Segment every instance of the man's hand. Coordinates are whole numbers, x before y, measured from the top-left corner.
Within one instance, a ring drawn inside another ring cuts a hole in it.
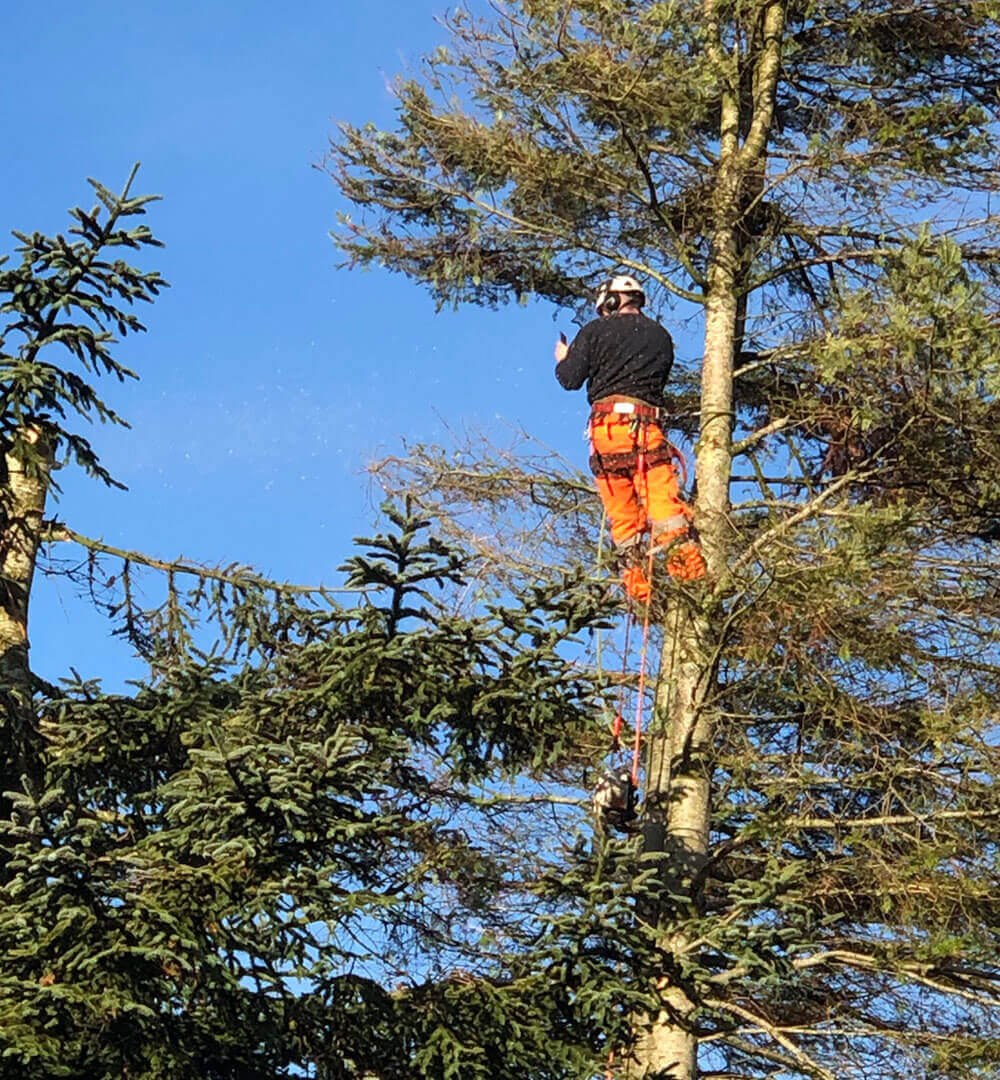
[[[569,350],[565,334],[560,333],[560,339],[555,343],[554,354],[556,362],[558,363],[564,360]]]

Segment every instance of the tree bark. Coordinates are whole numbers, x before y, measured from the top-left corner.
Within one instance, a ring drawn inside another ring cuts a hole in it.
[[[729,528],[734,358],[745,312],[746,270],[741,232],[748,184],[758,193],[762,184],[784,28],[784,0],[767,0],[760,9],[760,36],[748,110],[741,100],[739,58],[724,50],[717,0],[705,0],[710,56],[723,83],[719,162],[713,196],[713,230],[705,300],[705,326],[700,429],[696,453],[698,488],[696,523],[707,562],[709,583],[717,583],[726,573]],[[706,604],[678,589],[668,600],[654,728],[651,734],[643,825],[645,858],[659,860],[662,900],[649,920],[659,927],[666,952],[676,954],[688,944],[674,928],[679,915],[700,910],[702,873],[708,854],[711,807],[712,748],[715,723],[712,706],[718,658],[718,634]],[[677,1080],[697,1080],[697,1037],[691,1021],[697,1005],[688,988],[666,972],[659,981],[661,1012],[648,1020],[635,1050],[641,1076]]]
[[[33,682],[29,662],[28,613],[31,587],[36,564],[52,463],[51,450],[39,439],[30,460],[9,450],[4,456],[5,477],[0,500],[0,705],[3,709],[0,733],[4,758],[0,767],[0,810],[6,811],[8,802],[3,794],[19,786],[23,775],[37,772],[38,750],[33,703]]]

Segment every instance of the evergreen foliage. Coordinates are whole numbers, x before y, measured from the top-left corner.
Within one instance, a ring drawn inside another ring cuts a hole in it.
[[[9,257],[0,257],[0,316],[0,377],[4,393],[0,402],[0,434],[7,449],[37,468],[44,463],[42,447],[47,447],[56,466],[72,461],[107,484],[115,484],[86,438],[66,425],[73,413],[86,420],[125,424],[86,378],[111,374],[119,381],[137,377],[114,356],[115,332],[121,336],[146,329],[130,308],[137,302],[151,302],[166,284],[157,272],[144,272],[128,264],[121,255],[159,244],[146,224],[128,226],[125,219],[145,214],[145,207],[159,196],[130,196],[134,168],[120,196],[96,181],[90,181],[98,201],[89,211],[77,207],[69,211],[74,223],[65,234],[53,236],[15,231],[21,263],[6,269]],[[60,346],[78,364],[79,372],[48,358],[59,351],[51,347]]]
[[[597,520],[586,482],[542,460],[418,451],[386,468],[412,493],[344,565],[347,593],[269,581],[243,567],[204,567],[113,549],[45,516],[54,467],[74,465],[111,482],[72,416],[119,421],[89,380],[123,376],[109,335],[141,329],[127,305],[152,298],[163,282],[110,256],[156,244],[149,232],[120,225],[149,201],[97,187],[101,209],[74,212],[73,240],[22,235],[22,267],[0,271],[4,301],[0,657],[4,794],[0,830],[0,1078],[110,1077],[592,1078],[612,1054],[617,1076],[985,1078],[998,1069],[998,616],[995,584],[998,334],[996,279],[997,11],[981,2],[522,0],[481,20],[459,8],[445,21],[453,37],[400,92],[398,130],[345,127],[329,165],[366,218],[344,223],[339,240],[353,261],[385,263],[426,283],[441,304],[537,296],[573,305],[612,264],[653,280],[653,302],[704,305],[706,327],[700,402],[692,375],[671,399],[679,428],[698,437],[698,516],[714,576],[704,594],[665,590],[655,613],[664,654],[647,754],[640,836],[593,836],[585,824],[586,782],[607,751],[600,666],[590,663],[589,632],[608,626],[608,598],[591,573]],[[30,674],[26,627],[32,575],[44,543],[83,545],[89,582],[120,633],[149,663],[149,676],[117,694],[86,674],[53,688]],[[163,602],[145,612],[134,598],[136,573],[162,575]],[[477,525],[500,516],[503,539],[490,549]],[[49,360],[61,343],[73,362]]]
[[[137,302],[151,302],[165,283],[158,273],[140,271],[124,261],[122,249],[132,252],[158,244],[146,225],[130,225],[127,219],[142,216],[154,196],[130,196],[134,168],[120,196],[91,180],[98,202],[88,212],[78,207],[70,212],[74,223],[64,236],[18,233],[20,264],[6,269],[7,256],[0,258],[0,479],[0,705],[4,712],[0,725],[3,763],[0,767],[0,812],[6,809],[4,794],[28,775],[40,781],[39,743],[35,731],[31,699],[34,687],[28,661],[27,612],[48,494],[59,489],[51,472],[73,462],[104,483],[115,484],[86,438],[71,426],[74,418],[123,423],[87,378],[111,374],[120,381],[135,376],[114,357],[115,332],[122,336],[145,329],[130,308]],[[68,366],[60,366],[57,358],[68,354]]]
[[[621,983],[595,991],[592,977],[632,951],[597,913],[622,904],[622,883],[597,888],[586,912],[602,947],[582,948],[576,914],[565,911],[567,883],[540,872],[532,847],[503,859],[496,849],[517,841],[505,819],[504,778],[564,761],[595,732],[589,701],[594,688],[562,653],[576,628],[599,621],[604,605],[591,586],[513,597],[471,617],[459,615],[441,584],[462,581],[460,553],[425,536],[427,522],[389,510],[393,531],[373,538],[343,568],[361,593],[359,606],[272,612],[269,637],[285,641],[264,663],[227,662],[190,651],[128,695],[109,695],[82,681],[39,703],[49,755],[44,793],[20,793],[0,837],[8,869],[0,915],[0,1019],[7,1041],[0,1076],[271,1077],[304,1067],[314,1076],[510,1075],[533,1060],[539,1075],[559,1075],[589,1059],[594,1030],[573,989],[583,984],[601,1009],[614,1013]],[[531,893],[551,921],[530,918]],[[588,857],[580,855],[576,875],[593,879]]]
[[[652,1000],[631,972],[656,954],[657,944],[634,919],[632,858],[587,847],[579,796],[556,779],[577,774],[605,743],[581,637],[608,624],[604,587],[581,574],[498,586],[481,579],[476,555],[436,537],[412,504],[385,507],[386,531],[364,540],[343,566],[343,590],[286,585],[239,566],[205,567],[112,548],[44,515],[54,467],[75,465],[108,482],[94,450],[64,421],[75,412],[121,422],[85,377],[129,374],[114,358],[108,322],[130,331],[142,328],[114,299],[151,299],[160,277],[107,259],[105,247],[156,245],[146,228],[123,233],[116,223],[150,201],[98,188],[107,216],[73,211],[85,234],[79,243],[33,235],[17,280],[10,279],[12,326],[25,345],[7,360],[3,539],[14,574],[4,607],[5,798],[0,831],[0,1077],[165,1078],[505,1076],[587,1075],[611,1038],[628,1041],[628,1015]],[[67,542],[84,549],[82,574],[116,630],[148,662],[148,675],[120,693],[105,692],[99,679],[74,674],[58,688],[33,677],[27,662],[27,604],[36,561]],[[163,580],[163,601],[147,611],[137,603],[136,574]],[[86,374],[39,358],[42,347],[62,342]]]
[[[682,317],[704,308],[702,372],[683,375],[668,398],[677,429],[697,439],[697,517],[714,581],[701,598],[663,590],[661,678],[647,764],[644,863],[656,865],[666,895],[641,912],[666,960],[656,982],[660,1011],[634,1014],[638,1076],[983,1078],[997,1072],[1000,1025],[1000,957],[996,829],[1000,814],[997,714],[1000,630],[996,609],[998,304],[997,276],[998,14],[994,3],[750,0],[738,3],[521,0],[478,16],[462,6],[444,20],[451,39],[397,86],[399,123],[393,131],[343,124],[327,167],[359,215],[343,218],[335,238],[352,263],[382,265],[423,282],[440,304],[493,304],[536,296],[575,307],[613,267],[648,280],[654,307]],[[516,578],[535,535],[541,565],[568,531],[556,514],[575,508],[581,566],[593,566],[594,536],[575,475],[560,487],[552,469],[486,454],[479,484],[446,455],[423,447],[389,467],[461,536],[469,521],[524,511],[524,533],[498,532],[499,564]]]

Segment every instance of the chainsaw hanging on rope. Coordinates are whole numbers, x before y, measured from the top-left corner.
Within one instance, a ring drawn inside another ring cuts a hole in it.
[[[632,823],[637,819],[637,802],[638,790],[628,769],[623,769],[618,772],[609,771],[605,773],[595,788],[593,796],[593,806],[598,820],[603,827],[628,832]]]

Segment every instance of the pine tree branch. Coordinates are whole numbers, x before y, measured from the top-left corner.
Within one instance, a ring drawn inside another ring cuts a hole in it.
[[[225,569],[211,568],[190,561],[182,557],[175,560],[161,560],[137,551],[120,548],[101,540],[86,536],[59,522],[47,522],[41,539],[45,543],[66,541],[73,542],[93,552],[108,555],[166,573],[177,573],[226,584],[239,588],[252,588],[292,595],[311,595],[324,596],[335,593],[362,593],[367,590],[362,587],[334,587],[322,585],[298,585],[267,578],[241,567]]]
[[[660,223],[670,235],[673,242],[674,255],[693,281],[703,289],[707,283],[707,278],[697,270],[690,258],[680,236],[670,220],[663,212],[649,165],[623,123],[619,131],[632,152],[637,166],[642,174],[646,184],[650,207]]]
[[[852,484],[860,482],[873,473],[852,470],[845,473],[802,507],[799,511],[765,532],[752,543],[735,561],[730,568],[730,574],[734,573],[755,558],[758,553],[797,525],[815,515],[819,507],[832,497]]]
[[[635,271],[656,281],[671,294],[695,304],[702,304],[704,299],[701,293],[685,289],[675,283],[656,267],[625,255],[619,251],[582,236],[577,232],[557,228],[524,218],[494,202],[489,202],[460,187],[438,181],[424,173],[411,170],[402,161],[383,151],[383,161],[392,167],[392,175],[405,178],[415,185],[452,199],[457,199],[482,211],[486,217],[499,220],[508,226],[536,235],[550,237],[573,249],[587,251],[607,261]],[[432,120],[434,116],[427,114],[424,119]]]
[[[840,964],[860,970],[881,972],[907,978],[940,993],[961,998],[992,1009],[1000,1007],[1000,984],[996,987],[993,995],[978,993],[944,981],[942,977],[949,974],[933,964],[914,961],[895,962],[890,958],[886,960],[870,954],[864,954],[842,949],[834,949],[810,957],[793,960],[793,966],[798,970],[831,964]],[[962,970],[958,969],[955,976],[962,975]],[[995,978],[1000,983],[1000,972]]]
[[[800,1048],[786,1033],[786,1029],[774,1025],[750,1010],[732,1002],[712,998],[704,1000],[705,1006],[740,1016],[768,1035],[791,1055],[802,1069],[820,1080],[837,1080],[836,1076]]]
[[[741,440],[732,445],[732,454],[734,458],[744,453],[749,449],[767,437],[783,430],[793,423],[792,417],[785,416],[776,419]]]
[[[864,818],[847,818],[843,819],[816,817],[782,819],[782,826],[792,829],[811,830],[870,828],[883,828],[910,825],[928,825],[933,826],[934,822],[942,820],[955,821],[979,821],[1000,818],[1000,809],[983,811],[930,811],[925,814],[889,815]]]
[[[791,1073],[798,1071],[798,1064],[794,1057],[779,1052],[736,1037],[738,1035],[759,1035],[759,1031],[756,1027],[747,1031],[741,1028],[731,1032],[713,1033],[708,1036],[699,1037],[699,1045],[715,1041],[731,1047],[743,1055],[752,1059],[759,1058],[772,1063]],[[722,1077],[732,1076],[744,1080],[759,1080],[760,1074],[755,1072],[753,1075],[721,1073]],[[713,1075],[705,1072],[704,1076]]]
[[[469,800],[470,804],[483,808],[506,805],[538,805],[542,804],[565,805],[584,807],[589,805],[590,799],[574,796],[562,796],[543,793],[535,795],[499,795],[474,797]]]
[[[833,266],[842,265],[859,260],[872,260],[897,254],[897,249],[881,248],[841,251],[799,259],[795,261],[782,264],[772,271],[758,278],[754,278],[748,287],[750,291],[758,290],[773,282],[796,272],[818,266]]]

